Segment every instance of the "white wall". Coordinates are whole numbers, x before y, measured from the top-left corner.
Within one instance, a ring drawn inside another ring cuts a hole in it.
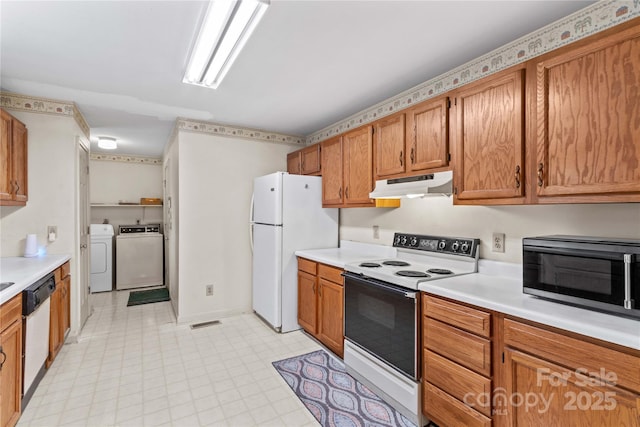
[[[72,279],[71,298],[71,336],[78,335],[80,328],[79,320],[80,312],[80,270],[77,261],[79,242],[77,232],[76,216],[77,168],[76,137],[83,135],[73,118],[68,117],[8,110],[12,114],[26,125],[28,130],[28,201],[25,207],[0,207],[0,256],[23,256],[26,234],[36,233],[39,245],[51,254],[70,254]],[[58,229],[57,241],[51,243],[47,242],[46,233],[48,225],[55,225]]]
[[[522,262],[522,237],[553,234],[567,234],[640,238],[640,203],[614,204],[546,205],[524,206],[453,206],[451,198],[437,197],[420,199],[403,199],[400,208],[395,209],[377,208],[363,208],[341,209],[340,239],[391,245],[394,232],[411,232],[422,234],[467,237],[476,237],[481,239],[481,258],[510,262]],[[506,234],[505,253],[491,252],[491,239],[493,231]],[[380,226],[380,239],[373,239],[372,225]]]
[[[90,160],[90,193],[91,203],[99,203],[116,204],[121,201],[139,203],[141,197],[162,198],[162,165],[96,160]],[[120,225],[142,223],[162,223],[162,208],[154,207],[91,207],[91,223],[102,223],[106,220],[116,228]]]
[[[249,241],[249,208],[254,178],[279,170],[286,170],[286,154],[296,148],[291,146],[204,134],[180,132],[179,137],[179,285],[180,291],[178,322],[187,322],[217,318],[251,310],[251,299],[252,257]],[[214,296],[205,297],[205,286],[209,284],[214,284]]]

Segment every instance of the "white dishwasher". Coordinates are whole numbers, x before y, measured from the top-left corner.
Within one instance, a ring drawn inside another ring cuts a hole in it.
[[[121,290],[163,285],[163,236],[160,232],[159,223],[149,225],[127,225],[119,226],[119,233],[116,239],[116,289]]]

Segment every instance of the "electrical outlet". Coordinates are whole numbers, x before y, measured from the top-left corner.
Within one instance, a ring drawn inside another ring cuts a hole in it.
[[[47,226],[47,238],[49,242],[54,242],[57,238],[57,226]]]
[[[209,285],[206,285],[206,296],[212,296],[213,294],[213,284]]]
[[[375,239],[379,239],[379,226],[377,225],[373,225],[373,238]]]
[[[492,240],[492,252],[499,252],[504,253],[505,249],[505,234],[503,233],[493,233]]]

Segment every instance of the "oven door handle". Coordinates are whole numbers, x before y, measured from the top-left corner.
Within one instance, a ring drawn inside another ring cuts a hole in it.
[[[522,247],[524,252],[531,252],[555,255],[562,255],[576,257],[594,258],[615,261],[624,261],[624,254],[621,253],[598,251],[564,248],[539,247],[526,245]]]
[[[341,274],[346,279],[350,279],[365,283],[370,286],[372,286],[384,289],[386,291],[399,295],[401,295],[407,298],[416,300],[419,293],[419,291],[406,290],[393,286],[388,285],[381,281],[368,277],[358,274],[349,272],[345,272]]]

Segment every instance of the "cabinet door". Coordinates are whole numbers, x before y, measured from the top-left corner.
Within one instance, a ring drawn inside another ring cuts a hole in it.
[[[429,101],[413,108],[408,114],[408,136],[407,141],[408,161],[407,166],[409,171],[418,171],[447,166],[449,154],[448,113],[448,97],[437,100]]]
[[[27,130],[25,126],[16,120],[13,120],[12,126],[13,126],[12,156],[13,168],[13,177],[15,181],[16,187],[14,195],[14,200],[20,202],[26,202],[28,198],[27,154]]]
[[[375,164],[376,179],[380,179],[405,172],[405,114],[401,113],[380,120],[376,122],[374,134],[375,158]]]
[[[20,417],[21,403],[22,369],[22,322],[19,320],[13,323],[0,334],[0,346],[1,352],[0,357],[3,362],[0,368],[0,427],[11,427],[15,425]]]
[[[337,137],[321,142],[321,163],[323,168],[322,173],[322,200],[323,206],[334,206],[341,205],[344,199],[343,186],[343,168],[342,137]]]
[[[585,195],[611,193],[640,193],[640,104],[637,95],[640,90],[640,25],[630,30],[578,49],[568,49],[537,64],[537,106],[536,110],[537,140],[536,186],[538,196]]]
[[[507,349],[505,353],[505,364],[507,371],[507,386],[505,399],[494,399],[494,402],[510,402],[510,408],[496,406],[495,411],[509,413],[512,426],[636,426],[640,416],[640,395],[626,391],[613,385],[591,378],[577,370],[570,370],[518,351]]]
[[[301,173],[305,175],[309,175],[320,174],[321,170],[320,144],[315,144],[302,150],[301,151]]]
[[[300,151],[294,151],[296,152],[289,153],[287,156],[287,172],[291,174],[301,174],[300,155]]]
[[[49,354],[46,363],[47,368],[52,364],[60,348],[61,336],[60,332],[61,330],[61,306],[62,282],[57,282],[55,291],[51,294],[50,307],[49,343]]]
[[[71,280],[71,276],[67,276],[63,280],[63,292],[61,302],[61,345],[64,344],[64,338],[66,333],[70,328],[70,298]]]
[[[318,338],[330,348],[342,357],[343,353],[343,288],[342,286],[324,279],[319,279],[319,288],[318,309],[319,313]]]
[[[345,204],[372,204],[369,194],[373,189],[373,175],[372,171],[373,165],[372,132],[372,126],[366,126],[346,134],[343,137],[344,174],[345,194]]]
[[[524,69],[519,69],[487,78],[467,89],[462,90],[456,98],[457,119],[456,152],[457,199],[500,199],[522,197],[523,193],[524,113],[523,103]]]
[[[316,276],[299,270],[298,273],[298,323],[308,332],[314,335],[317,333],[317,296],[316,298],[317,281]]]
[[[11,143],[13,135],[12,128],[12,117],[3,110],[0,110],[0,194],[0,200],[12,200],[15,187],[13,180],[12,169]]]

